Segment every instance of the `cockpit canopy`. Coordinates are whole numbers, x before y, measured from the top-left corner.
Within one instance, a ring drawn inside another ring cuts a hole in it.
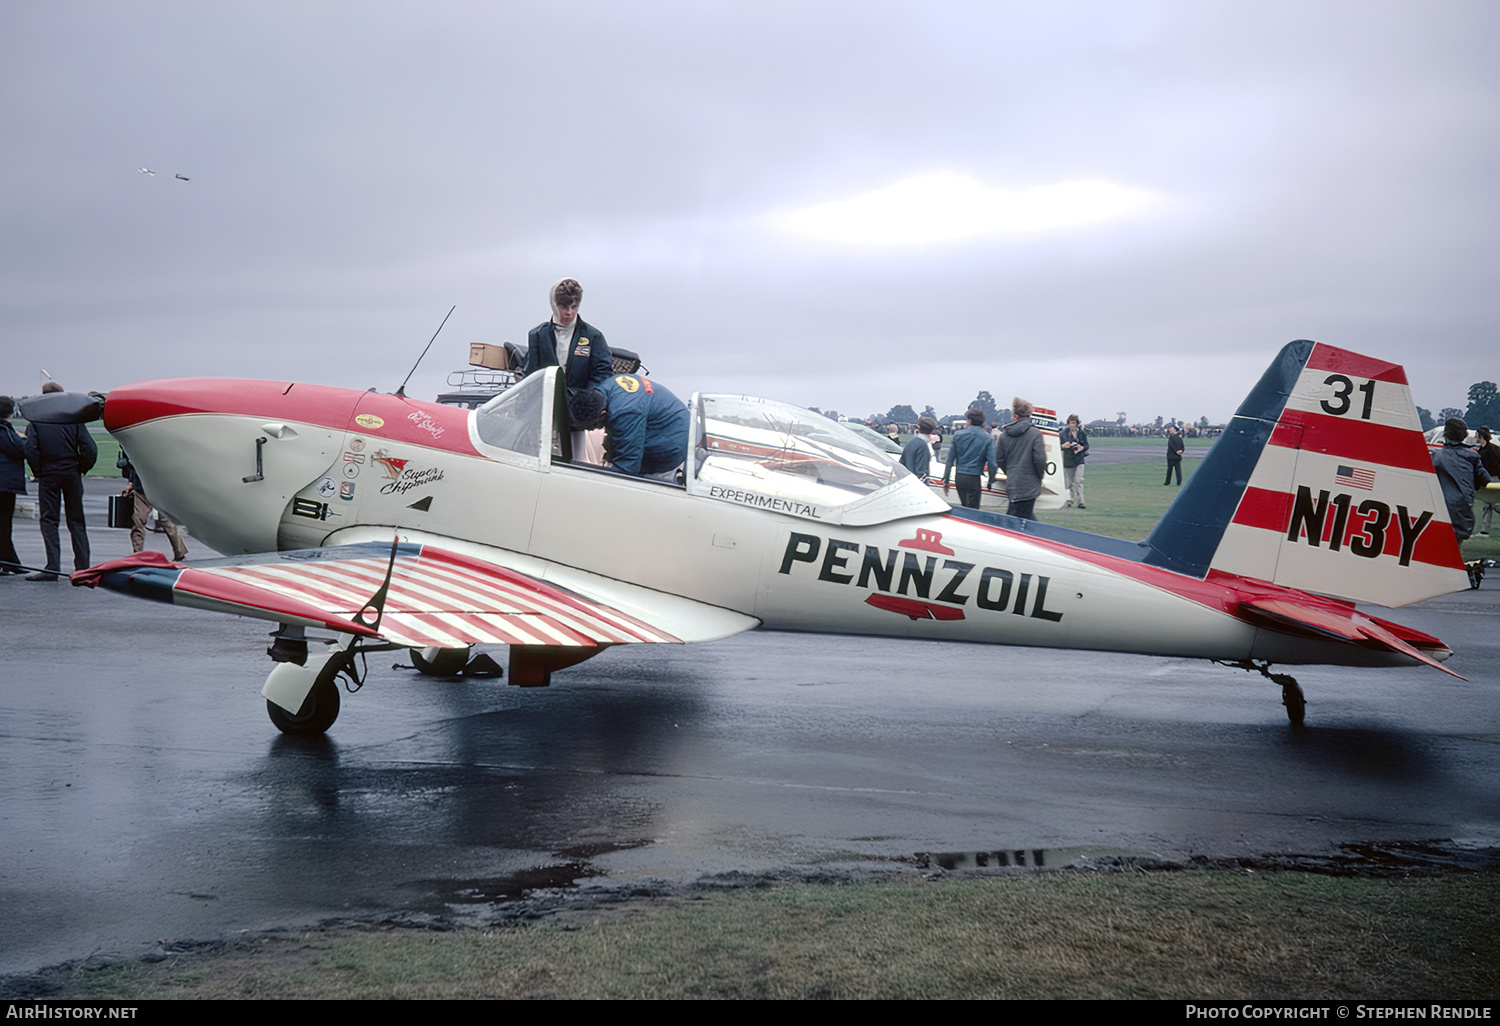
[[[831,523],[872,524],[921,513],[947,512],[950,507],[892,457],[832,420],[790,404],[755,397],[695,394],[687,490],[721,500]]]
[[[791,404],[753,397],[698,393],[690,404],[692,423],[686,462],[686,488],[688,493],[822,522],[867,525],[924,513],[946,513],[950,507],[886,452],[832,420]],[[479,450],[494,459],[548,470],[553,462],[567,462],[571,459],[561,381],[554,367],[532,375],[476,410],[471,421],[471,436]]]

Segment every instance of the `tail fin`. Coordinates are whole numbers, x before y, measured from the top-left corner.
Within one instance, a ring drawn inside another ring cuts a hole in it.
[[[1284,347],[1146,542],[1148,562],[1201,577],[1214,570],[1350,599],[1397,607],[1469,586],[1454,534],[1401,366],[1303,339]]]

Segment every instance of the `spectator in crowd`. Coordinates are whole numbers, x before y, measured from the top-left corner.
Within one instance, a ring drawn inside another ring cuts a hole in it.
[[[1181,466],[1184,448],[1184,441],[1175,424],[1168,426],[1167,447],[1167,471],[1164,486],[1171,484],[1174,472],[1176,476],[1176,483],[1179,487],[1182,482]]]
[[[992,484],[997,473],[990,436],[984,428],[984,412],[977,408],[970,408],[966,413],[967,426],[955,434],[949,446],[943,477],[943,485],[945,497],[949,489],[950,476],[954,478],[962,507],[979,509],[984,476],[986,471]]]
[[[16,496],[26,494],[24,441],[9,422],[14,413],[14,403],[10,396],[0,396],[0,575],[10,575],[23,573],[13,542],[12,529]]]
[[[1090,447],[1087,435],[1081,427],[1081,422],[1078,414],[1069,414],[1066,425],[1059,438],[1062,455],[1065,485],[1070,496],[1064,506],[1085,509],[1084,496],[1085,463]]]
[[[1034,502],[1040,494],[1042,482],[1046,475],[1047,461],[1043,436],[1032,420],[1033,404],[1016,396],[1012,403],[1012,420],[1002,430],[995,447],[995,463],[1005,473],[1009,515],[1034,521]]]
[[[1491,429],[1487,426],[1480,426],[1476,432],[1480,445],[1478,450],[1482,465],[1493,480],[1500,481],[1500,446],[1493,441]],[[1487,491],[1481,500],[1483,505],[1481,528],[1478,534],[1482,537],[1489,537],[1492,520],[1496,505],[1500,505],[1500,496]]]
[[[1473,506],[1476,488],[1489,484],[1491,478],[1482,465],[1479,454],[1465,444],[1468,434],[1467,422],[1457,417],[1446,420],[1444,434],[1444,445],[1432,454],[1434,469],[1438,477],[1455,535],[1460,542],[1469,539],[1475,525]]]
[[[935,440],[936,423],[932,417],[922,416],[918,422],[918,432],[905,444],[900,461],[910,472],[926,483],[934,456],[932,445]]]
[[[128,454],[122,449],[117,462],[124,476],[128,478],[126,493],[132,495],[132,525],[130,536],[133,552],[141,552],[144,547],[145,527],[152,508],[147,498],[136,469],[129,459]],[[158,512],[158,521],[163,531],[167,534],[173,553],[173,560],[179,562],[185,559],[188,551],[178,528],[169,518]]]
[[[46,555],[46,570],[28,575],[27,581],[56,581],[60,572],[60,549],[59,528],[62,505],[66,503],[66,518],[71,538],[75,570],[85,570],[90,564],[90,551],[83,510],[83,477],[95,464],[98,453],[97,446],[86,426],[79,424],[30,423],[25,440],[25,456],[37,481],[41,531]],[[64,392],[62,386],[53,380],[43,386],[43,394]]]

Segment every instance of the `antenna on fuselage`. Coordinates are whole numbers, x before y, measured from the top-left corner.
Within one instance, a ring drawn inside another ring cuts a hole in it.
[[[397,397],[405,398],[404,387],[423,359],[448,319],[456,308],[456,303],[445,316],[421,355],[419,356],[418,360],[395,393]]]

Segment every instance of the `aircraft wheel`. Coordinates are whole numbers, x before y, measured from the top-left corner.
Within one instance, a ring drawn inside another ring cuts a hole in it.
[[[267,711],[272,722],[281,732],[292,735],[310,736],[323,734],[333,725],[340,711],[340,691],[336,678],[344,660],[336,657],[330,660],[319,674],[312,688],[299,711],[294,715],[272,702],[267,700]]]
[[[1294,726],[1302,726],[1304,722],[1306,706],[1305,697],[1299,685],[1295,682],[1283,685],[1283,703],[1286,708],[1290,723]]]
[[[410,652],[414,667],[422,674],[443,677],[456,676],[469,661],[470,647],[454,649],[434,648],[414,649]]]

